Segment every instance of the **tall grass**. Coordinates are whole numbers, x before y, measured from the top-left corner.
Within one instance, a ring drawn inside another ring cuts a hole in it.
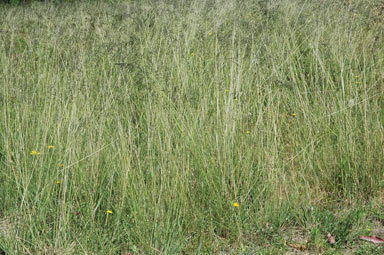
[[[0,244],[10,254],[117,254],[127,252],[146,254],[215,253],[224,247],[240,245],[259,238],[257,230],[268,222],[278,230],[288,225],[297,225],[304,208],[325,208],[347,202],[356,203],[379,196],[383,186],[384,141],[383,48],[380,2],[375,1],[297,1],[286,0],[264,1],[164,1],[153,3],[149,1],[114,3],[75,3],[71,4],[33,3],[23,6],[0,5],[0,182],[0,214],[4,227]]]

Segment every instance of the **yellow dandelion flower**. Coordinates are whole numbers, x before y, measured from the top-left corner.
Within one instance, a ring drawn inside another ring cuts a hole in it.
[[[33,150],[32,150],[30,154],[31,155],[40,155],[40,152]]]
[[[107,212],[106,210],[107,214],[112,214],[113,213],[112,210],[107,210]]]
[[[59,180],[58,179],[56,183],[59,184],[62,182]]]
[[[296,117],[296,113],[292,113],[291,115],[292,117]]]
[[[56,147],[54,145],[50,145],[49,144],[48,149],[54,149]]]
[[[239,207],[239,203],[235,202],[233,204],[234,207]]]

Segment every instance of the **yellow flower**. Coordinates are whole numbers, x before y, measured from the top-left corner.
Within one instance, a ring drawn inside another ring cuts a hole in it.
[[[296,113],[292,113],[291,115],[292,117],[296,117]]]
[[[208,32],[208,35],[211,36],[212,34],[212,32]]]
[[[368,232],[369,230],[369,232],[373,230],[369,229],[367,229]]]
[[[195,54],[193,51],[191,54],[192,58]]]
[[[54,149],[56,147],[54,145],[50,145],[49,144],[48,149]]]
[[[239,207],[239,203],[235,202],[233,204],[234,207]]]
[[[40,152],[33,150],[32,150],[30,154],[31,155],[40,155]]]
[[[58,179],[56,183],[59,184],[62,182],[59,180]]]
[[[58,166],[63,167],[64,167],[64,164],[61,164]]]
[[[113,213],[112,210],[107,210],[107,212],[106,210],[107,214],[112,214]]]
[[[247,129],[246,134],[250,134],[250,130],[248,130]]]

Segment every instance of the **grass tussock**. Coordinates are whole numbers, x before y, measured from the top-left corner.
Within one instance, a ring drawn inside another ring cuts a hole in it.
[[[290,227],[303,230],[312,250],[319,253],[332,248],[320,240],[330,231],[336,234],[341,248],[350,241],[357,225],[364,221],[364,210],[355,209],[341,216],[333,213],[334,209],[347,204],[359,207],[366,201],[379,197],[383,187],[384,161],[383,31],[384,3],[377,1],[310,1],[292,0],[256,1],[164,1],[129,1],[110,4],[77,2],[71,4],[33,3],[18,6],[0,5],[0,216],[10,227],[0,235],[0,247],[11,254],[152,254],[235,254],[274,253],[288,248],[274,237]],[[282,246],[276,250],[266,247],[267,242]]]

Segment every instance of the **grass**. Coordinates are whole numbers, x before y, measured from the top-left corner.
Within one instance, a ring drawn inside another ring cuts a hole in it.
[[[384,131],[383,60],[383,2],[363,0],[349,1],[336,0],[184,1],[146,1],[109,3],[97,2],[49,3],[34,2],[22,5],[0,5],[0,248],[7,254],[288,254],[296,251],[289,244],[305,244],[303,254],[381,254],[382,247],[356,241],[358,235],[383,234]],[[336,245],[327,244],[327,232],[335,236]]]

